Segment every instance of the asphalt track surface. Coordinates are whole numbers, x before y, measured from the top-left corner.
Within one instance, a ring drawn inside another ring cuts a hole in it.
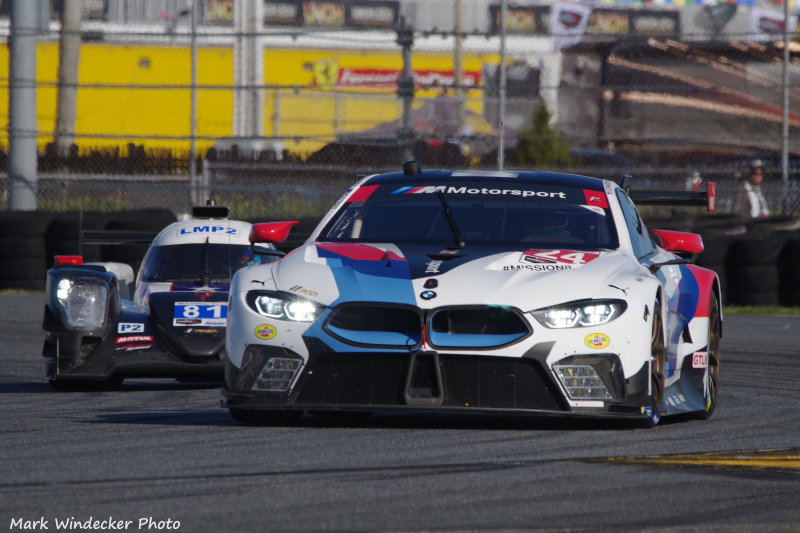
[[[720,405],[710,421],[666,420],[652,430],[601,422],[437,417],[385,415],[358,421],[330,421],[308,416],[292,427],[250,427],[236,424],[219,404],[220,392],[212,386],[157,380],[129,380],[117,391],[55,393],[42,380],[44,364],[40,356],[42,295],[0,295],[0,423],[0,531],[173,531],[190,532],[361,531],[514,531],[781,532],[800,531],[800,422],[798,403],[800,367],[800,316],[728,316],[722,341]]]

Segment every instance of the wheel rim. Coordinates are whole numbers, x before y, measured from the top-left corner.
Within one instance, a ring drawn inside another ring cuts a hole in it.
[[[652,419],[655,424],[661,417],[664,394],[665,356],[665,348],[663,330],[661,323],[660,305],[656,304],[653,315],[653,322],[651,336],[651,397]]]
[[[719,313],[718,300],[712,296],[712,301],[709,316],[709,328],[707,354],[707,361],[708,366],[707,371],[706,396],[706,410],[708,411],[714,404],[716,400],[719,374],[719,362],[718,355],[720,334]]]

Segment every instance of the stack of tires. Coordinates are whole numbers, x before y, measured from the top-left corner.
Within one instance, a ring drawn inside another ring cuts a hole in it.
[[[786,241],[784,245],[778,261],[778,266],[780,274],[780,297],[781,305],[792,307],[796,306],[800,306],[800,232],[795,232]]]
[[[785,277],[778,266],[788,236],[781,234],[751,234],[735,240],[729,248],[727,259],[727,270],[729,285],[727,295],[729,304],[755,306],[775,306],[784,304]]]
[[[26,212],[0,212],[0,289],[44,290],[45,277],[48,266],[46,255],[45,233],[52,215],[34,211]]]
[[[136,270],[148,248],[148,244],[115,245],[81,244],[80,230],[131,230],[150,233],[154,236],[166,226],[177,220],[174,213],[167,209],[149,209],[102,213],[88,212],[82,213],[51,213],[11,211],[0,212],[0,289],[45,290],[46,271],[53,266],[55,255],[83,255],[84,262],[113,261],[126,263]]]

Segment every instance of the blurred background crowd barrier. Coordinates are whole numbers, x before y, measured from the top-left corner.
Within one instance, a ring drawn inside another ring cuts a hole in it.
[[[759,157],[766,165],[765,191],[772,212],[785,216],[800,215],[797,186],[800,179],[800,48],[794,40],[785,55],[782,32],[794,39],[796,18],[793,4],[785,28],[781,2],[750,0],[712,4],[705,2],[544,4],[522,1],[506,7],[494,0],[61,0],[35,0],[40,10],[36,41],[37,209],[43,212],[167,208],[180,215],[211,194],[231,204],[237,216],[281,215],[287,210],[322,213],[358,174],[397,168],[408,156],[421,160],[424,167],[513,168],[563,170],[617,179],[629,173],[641,187],[683,189],[711,180],[720,183],[721,211],[730,208],[732,193],[750,160]],[[0,209],[14,209],[7,173],[10,139],[5,129],[0,135]],[[13,32],[9,2],[0,3],[0,72],[10,72],[9,41]],[[0,120],[8,122],[9,76],[0,85]],[[783,144],[788,148],[788,175],[783,176]],[[75,5],[82,7],[76,20],[65,17]]]

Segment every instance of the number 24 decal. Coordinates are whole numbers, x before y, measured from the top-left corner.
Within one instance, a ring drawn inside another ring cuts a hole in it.
[[[531,256],[553,262],[575,264],[573,265],[585,264],[597,258],[601,254],[595,253],[564,250],[526,250],[525,255]]]

